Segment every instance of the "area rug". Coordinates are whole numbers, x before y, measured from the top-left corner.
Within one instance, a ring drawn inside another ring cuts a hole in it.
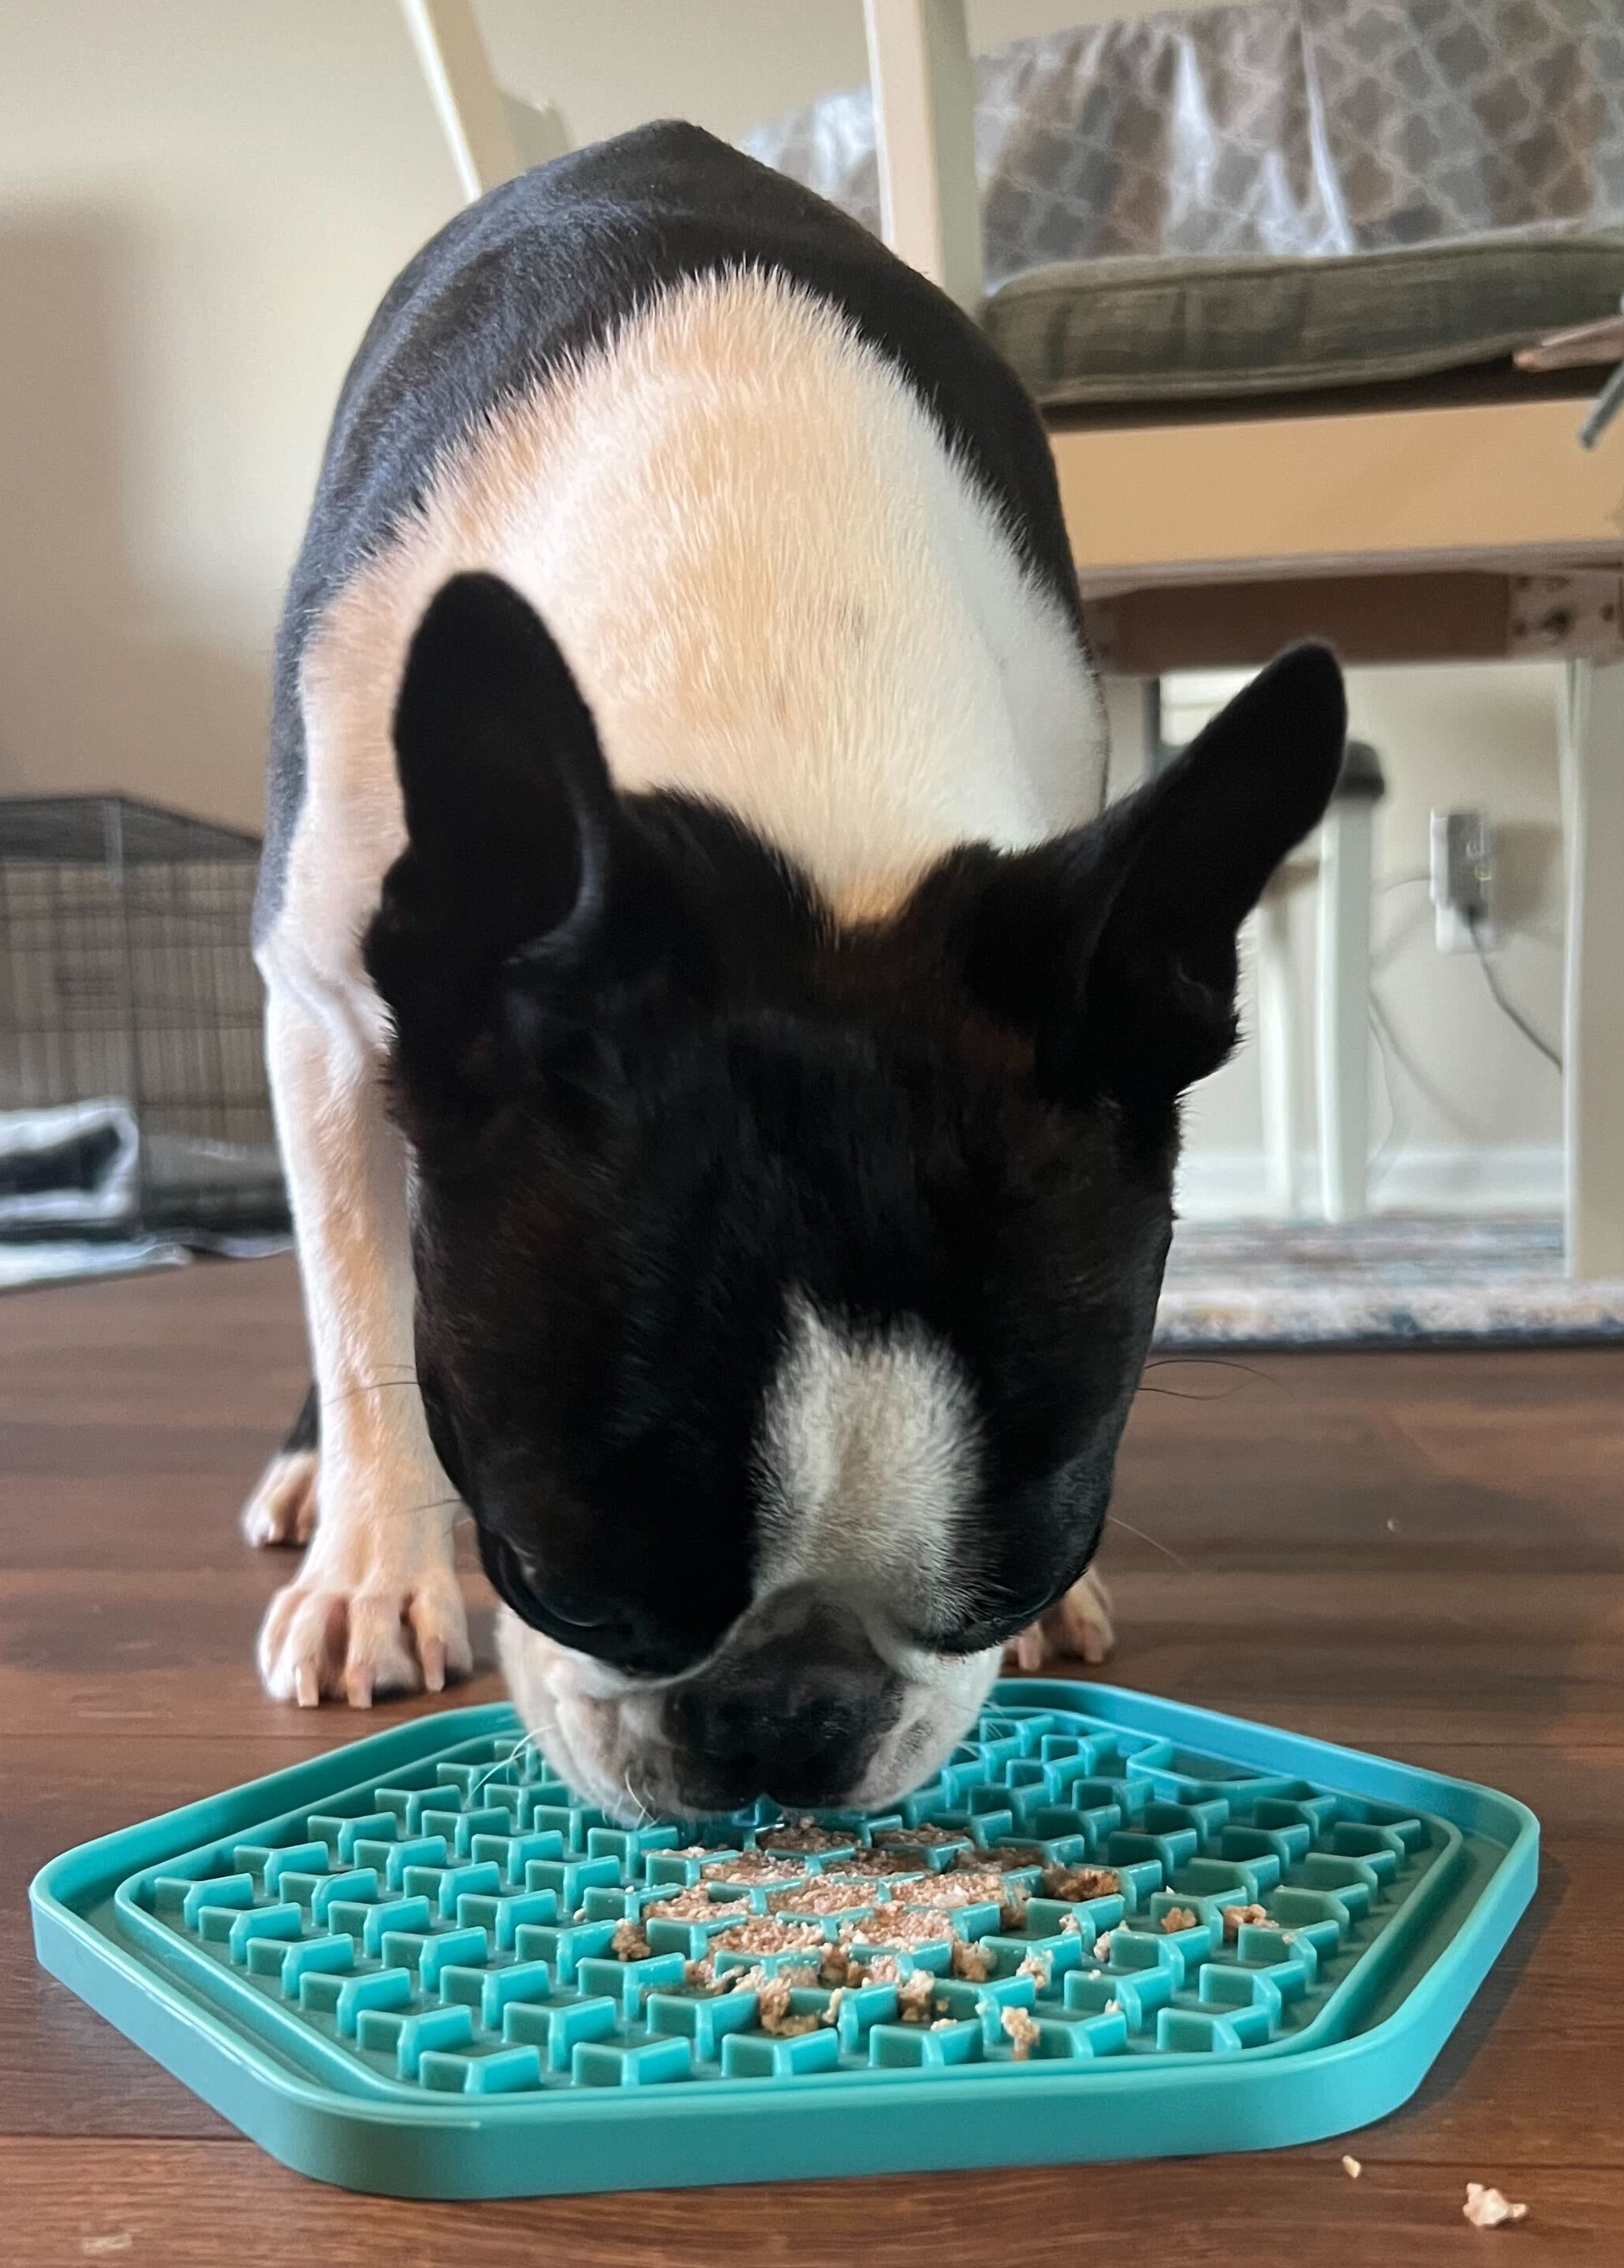
[[[1158,1314],[1156,1344],[1165,1350],[1349,1345],[1576,1343],[1624,1339],[1624,1280],[1572,1283],[1564,1273],[1562,1224],[1552,1218],[1393,1214],[1345,1226],[1256,1220],[1180,1223],[1175,1236]]]

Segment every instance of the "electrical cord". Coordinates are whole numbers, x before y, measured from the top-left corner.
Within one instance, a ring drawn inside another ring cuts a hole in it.
[[[1474,910],[1466,916],[1467,927],[1491,997],[1501,1010],[1536,1050],[1561,1073],[1563,1070],[1563,1058],[1505,995],[1495,972],[1481,932],[1480,915]]]

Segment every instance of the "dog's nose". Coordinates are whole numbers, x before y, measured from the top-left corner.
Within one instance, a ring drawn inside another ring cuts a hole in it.
[[[783,1805],[812,1808],[827,1805],[849,1791],[858,1777],[872,1737],[871,1712],[860,1704],[830,1692],[791,1699],[768,1688],[708,1691],[702,1687],[672,1697],[668,1707],[670,1736],[722,1808],[765,1794]]]

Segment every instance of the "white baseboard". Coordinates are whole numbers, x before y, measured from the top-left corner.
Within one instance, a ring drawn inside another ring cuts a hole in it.
[[[1393,1153],[1372,1180],[1370,1208],[1376,1213],[1421,1211],[1552,1214],[1562,1210],[1564,1182],[1563,1154],[1560,1145],[1404,1149]],[[1178,1209],[1187,1219],[1217,1219],[1269,1212],[1262,1152],[1197,1148],[1185,1153],[1178,1180]],[[1317,1211],[1318,1160],[1305,1152],[1299,1160],[1299,1183],[1310,1217]]]

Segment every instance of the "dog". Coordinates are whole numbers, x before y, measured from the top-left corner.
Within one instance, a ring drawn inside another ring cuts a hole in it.
[[[1103,812],[1104,726],[1048,447],[1029,398],[968,319],[848,217],[696,129],[660,123],[525,173],[453,219],[385,297],[345,382],[277,644],[267,839],[254,921],[272,1087],[297,1232],[316,1385],[244,1514],[253,1541],[310,1544],[259,1639],[265,1687],[303,1704],[444,1684],[471,1667],[450,1531],[466,1506],[501,1607],[499,1652],[518,1707],[555,1769],[610,1815],[717,1814],[765,1794],[797,1808],[881,1805],[935,1771],[971,1722],[1010,1644],[1025,1665],[1110,1642],[1093,1561],[1170,1241],[1180,1094],[1234,1045],[1238,930],[1281,858],[1317,822],[1336,781],[1346,722],[1339,667],[1320,647],[1286,653],[1152,781]]]

